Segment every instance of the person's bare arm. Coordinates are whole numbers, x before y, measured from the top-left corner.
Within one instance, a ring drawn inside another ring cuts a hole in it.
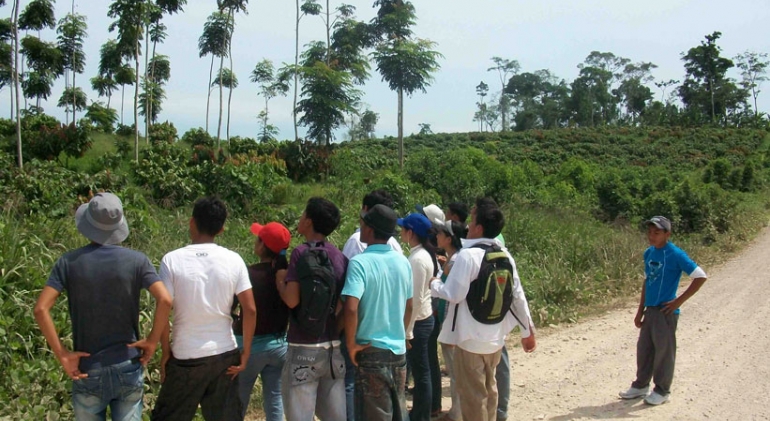
[[[357,334],[358,322],[358,309],[360,300],[354,297],[346,296],[344,307],[344,313],[345,335],[346,344],[351,361],[356,366],[358,365],[356,359],[357,354],[361,351],[371,346],[370,344],[358,344],[355,339]]]
[[[59,337],[50,312],[60,294],[57,290],[47,285],[42,291],[34,308],[34,316],[47,342],[68,376],[73,380],[79,380],[89,376],[85,373],[81,373],[79,369],[79,362],[81,357],[87,357],[91,355],[84,352],[72,352],[64,348]]]
[[[646,284],[646,278],[643,282],[638,309],[634,319],[634,323],[637,328],[641,328],[643,321],[643,316],[645,307],[644,302],[645,304]]]
[[[300,291],[299,282],[286,282],[286,278],[287,270],[279,270],[276,274],[276,286],[281,297],[281,298],[288,307],[292,309],[299,305],[300,299]]]
[[[167,329],[172,303],[172,298],[162,282],[159,281],[152,284],[148,289],[150,293],[154,298],[156,303],[153,325],[150,334],[145,338],[128,345],[130,347],[138,348],[143,352],[140,361],[143,365],[147,365],[152,358],[163,333]]]
[[[241,305],[243,318],[243,347],[239,366],[230,366],[227,370],[227,374],[234,378],[242,371],[246,369],[251,352],[251,347],[256,325],[256,306],[252,289],[248,289],[237,295],[239,301]]]
[[[702,277],[693,279],[691,283],[684,293],[675,299],[671,301],[664,304],[663,310],[664,314],[671,314],[680,307],[700,289],[707,279],[708,278]]]
[[[405,332],[406,332],[410,323],[412,317],[413,309],[413,302],[412,298],[408,298],[406,302],[406,306],[404,316],[404,320],[403,318]],[[411,343],[407,338],[406,343],[407,349],[411,349]]]

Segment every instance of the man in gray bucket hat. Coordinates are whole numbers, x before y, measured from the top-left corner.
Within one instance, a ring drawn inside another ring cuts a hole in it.
[[[143,406],[143,366],[150,361],[168,321],[172,300],[148,258],[142,253],[118,246],[130,234],[120,199],[112,193],[98,193],[86,204],[81,205],[75,215],[76,228],[91,242],[87,245],[64,254],[56,262],[34,309],[35,318],[50,347],[68,376],[73,380],[72,401],[76,420],[105,420],[107,407],[110,406],[113,419],[128,420],[140,420]],[[50,312],[60,294],[66,290],[73,335],[73,351],[67,350],[60,340]],[[148,289],[155,299],[156,307],[152,331],[145,339],[140,339],[139,320],[141,289]]]

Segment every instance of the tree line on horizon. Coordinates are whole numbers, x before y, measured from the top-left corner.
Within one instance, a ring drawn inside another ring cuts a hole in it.
[[[635,62],[608,52],[593,51],[579,67],[579,75],[572,83],[559,78],[546,69],[523,73],[517,60],[495,57],[489,71],[496,73],[501,89],[494,94],[483,80],[476,88],[479,99],[474,117],[481,132],[581,126],[622,125],[757,125],[764,121],[756,105],[762,83],[767,80],[768,54],[748,51],[731,60],[723,56],[717,41],[722,33],[714,32],[701,44],[682,54],[686,74],[683,80],[655,81],[652,72],[658,66],[648,62]],[[71,11],[57,22],[53,0],[30,0],[22,7],[21,0],[12,0],[12,17],[0,20],[0,88],[11,86],[11,118],[17,124],[16,149],[18,164],[22,168],[22,115],[43,114],[40,102],[50,98],[55,81],[64,76],[66,86],[56,105],[65,109],[65,124],[79,124],[78,113],[84,111],[86,120],[101,131],[112,132],[116,125],[134,134],[134,157],[138,161],[141,115],[148,141],[166,98],[165,86],[172,74],[169,57],[157,52],[169,34],[163,17],[182,12],[187,0],[113,0],[108,9],[109,31],[115,35],[100,47],[98,73],[87,81],[100,99],[89,101],[78,76],[84,72],[86,59],[83,47],[87,32],[86,16],[75,13],[75,0]],[[401,0],[376,0],[373,5],[378,14],[368,22],[355,19],[355,7],[343,3],[334,8],[328,0],[296,0],[294,62],[276,68],[268,58],[257,62],[247,78],[258,86],[264,105],[257,115],[260,125],[257,141],[277,140],[278,129],[270,123],[269,104],[272,97],[293,95],[294,139],[299,139],[298,126],[307,128],[307,138],[321,145],[330,145],[338,128],[348,126],[348,139],[372,138],[379,115],[361,104],[361,86],[370,78],[372,64],[390,88],[398,93],[398,123],[399,159],[403,166],[403,96],[427,91],[442,58],[434,42],[415,36],[416,11],[412,2]],[[198,44],[199,58],[210,58],[205,125],[205,131],[210,134],[211,95],[217,90],[219,99],[216,132],[217,149],[230,138],[230,104],[239,80],[233,69],[232,45],[238,15],[247,14],[248,0],[217,0],[214,10],[204,23]],[[326,39],[309,42],[300,50],[300,24],[311,17],[320,18],[325,28]],[[124,125],[125,86],[133,87],[133,125]],[[743,79],[738,82],[728,77],[726,72],[737,65]],[[120,91],[120,111],[113,107],[112,96]],[[650,83],[662,90],[661,101],[655,99]],[[56,39],[48,41],[42,31],[55,29]],[[430,124],[422,123],[421,132],[430,132]],[[227,92],[227,108],[225,112],[225,88]]]
[[[636,62],[609,52],[592,51],[578,67],[580,75],[571,82],[559,78],[548,69],[523,72],[518,61],[493,56],[494,66],[487,70],[499,75],[500,89],[492,95],[489,84],[482,80],[475,88],[479,98],[473,120],[477,122],[479,131],[550,129],[575,126],[592,127],[609,125],[688,126],[717,126],[728,127],[759,126],[767,124],[766,115],[758,110],[757,101],[770,64],[767,53],[746,51],[730,59],[724,56],[717,42],[722,34],[717,31],[705,36],[705,41],[681,54],[685,72],[684,80],[656,80],[653,73],[657,66],[650,62]],[[736,80],[728,76],[728,70],[738,67],[742,80]],[[656,87],[660,93],[659,101],[650,86]]]

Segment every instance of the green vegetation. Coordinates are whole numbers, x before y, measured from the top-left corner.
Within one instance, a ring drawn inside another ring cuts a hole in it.
[[[72,221],[73,210],[92,193],[103,189],[115,192],[123,201],[131,230],[126,246],[144,251],[157,265],[164,253],[186,244],[190,202],[205,194],[218,194],[227,200],[233,215],[220,242],[253,261],[250,222],[277,220],[294,228],[307,198],[318,195],[334,200],[344,212],[341,226],[329,239],[340,247],[357,225],[361,197],[374,188],[384,188],[393,194],[399,214],[411,212],[415,204],[469,202],[478,195],[491,195],[502,203],[507,220],[504,234],[516,259],[537,325],[568,323],[637,293],[641,275],[641,254],[647,245],[638,227],[642,220],[654,214],[668,214],[675,224],[675,239],[706,267],[738,249],[766,224],[770,202],[767,197],[770,168],[768,132],[755,129],[604,128],[492,133],[414,135],[405,139],[405,168],[399,169],[398,140],[389,138],[335,144],[328,148],[307,142],[259,142],[234,137],[223,152],[215,150],[215,140],[198,128],[183,134],[178,142],[172,124],[162,124],[148,146],[141,148],[139,165],[134,162],[128,137],[90,133],[86,150],[29,160],[24,171],[15,169],[11,153],[0,154],[0,362],[9,371],[0,382],[0,417],[41,419],[51,417],[70,418],[69,383],[48,349],[33,320],[32,308],[54,262],[63,251],[86,244],[77,232]],[[53,311],[62,337],[71,340],[65,299]],[[156,360],[149,367],[146,404],[151,407],[159,386]],[[148,299],[141,325],[148,329],[151,317]],[[7,137],[2,151],[12,150],[13,138]],[[25,131],[39,127],[26,118]],[[10,121],[0,120],[0,128],[12,127]]]

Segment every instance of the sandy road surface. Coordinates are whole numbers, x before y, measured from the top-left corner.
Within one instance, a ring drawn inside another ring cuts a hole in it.
[[[538,349],[534,354],[526,355],[518,347],[511,352],[512,384],[509,420],[516,420],[654,419],[659,420],[770,420],[770,268],[770,230],[765,230],[746,250],[720,267],[706,269],[709,279],[699,292],[683,306],[677,333],[678,349],[677,364],[670,402],[657,407],[646,406],[641,400],[624,401],[617,398],[618,391],[628,387],[635,375],[635,348],[638,332],[633,323],[636,307],[632,302],[625,308],[539,337]]]

